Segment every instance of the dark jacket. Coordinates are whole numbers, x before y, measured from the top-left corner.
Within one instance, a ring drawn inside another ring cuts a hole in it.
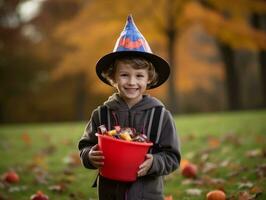
[[[147,175],[139,178],[134,182],[130,184],[123,183],[116,181],[106,180],[102,177],[100,178],[99,185],[99,195],[100,197],[103,193],[105,196],[109,186],[111,187],[110,191],[117,191],[117,193],[124,193],[121,191],[126,191],[127,200],[138,200],[142,199],[157,200],[163,199],[163,176],[172,172],[179,167],[180,160],[179,141],[177,135],[175,125],[172,117],[169,111],[163,108],[163,117],[161,131],[158,136],[159,152],[153,154],[153,163]],[[115,117],[110,117],[111,124],[109,124],[109,129],[118,122],[121,127],[134,127],[139,132],[147,134],[148,126],[152,108],[159,106],[165,107],[160,101],[153,97],[146,95],[144,95],[142,100],[129,109],[126,103],[120,98],[118,94],[114,94],[104,103],[110,111],[115,113]],[[90,151],[91,147],[97,144],[97,138],[95,135],[97,128],[100,124],[99,120],[99,108],[94,110],[90,120],[86,127],[84,134],[79,142],[80,157],[84,166],[90,169],[95,169],[91,164],[88,158],[88,152]],[[104,199],[108,199],[106,195]],[[122,198],[114,198],[117,199],[124,199]]]

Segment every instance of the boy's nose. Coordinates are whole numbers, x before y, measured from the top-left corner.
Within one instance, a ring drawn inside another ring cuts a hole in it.
[[[130,85],[134,85],[136,82],[136,78],[134,77],[130,77],[129,79],[129,83]]]

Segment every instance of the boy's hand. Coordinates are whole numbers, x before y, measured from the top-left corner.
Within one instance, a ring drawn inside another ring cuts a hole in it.
[[[93,146],[89,152],[88,156],[89,158],[89,159],[94,167],[99,168],[103,166],[104,165],[104,161],[103,163],[104,159],[103,153],[100,149],[99,151],[99,145],[97,144]]]
[[[146,159],[139,167],[139,171],[137,173],[138,177],[145,176],[151,167],[153,162],[153,155],[151,154],[146,154]]]

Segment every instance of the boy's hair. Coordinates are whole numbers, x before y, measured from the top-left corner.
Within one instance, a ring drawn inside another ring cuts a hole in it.
[[[152,63],[150,62],[146,59],[142,57],[122,57],[117,59],[116,59],[112,65],[110,67],[103,71],[102,75],[113,85],[114,83],[114,76],[116,71],[117,65],[120,62],[127,64],[129,64],[135,69],[147,69],[148,71],[148,75],[150,83],[147,86],[147,88],[149,88],[158,82],[158,75]]]

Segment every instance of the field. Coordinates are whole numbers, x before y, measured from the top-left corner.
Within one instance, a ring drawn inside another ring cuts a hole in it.
[[[226,194],[228,199],[242,200],[255,199],[261,200],[266,199],[266,111],[246,111],[242,112],[184,115],[175,118],[177,128],[182,146],[182,168],[186,162],[197,165],[197,175],[194,179],[182,176],[180,169],[165,177],[165,199],[184,200],[203,200],[208,192],[215,189],[223,190]],[[1,160],[0,167],[0,200],[27,200],[39,190],[48,195],[50,200],[55,199],[65,200],[92,199],[97,199],[96,189],[90,187],[96,175],[96,171],[87,170],[81,166],[76,146],[85,126],[85,122],[79,123],[22,124],[0,125],[0,156]],[[19,175],[20,179],[17,183],[7,183],[3,180],[5,172],[13,170]]]

